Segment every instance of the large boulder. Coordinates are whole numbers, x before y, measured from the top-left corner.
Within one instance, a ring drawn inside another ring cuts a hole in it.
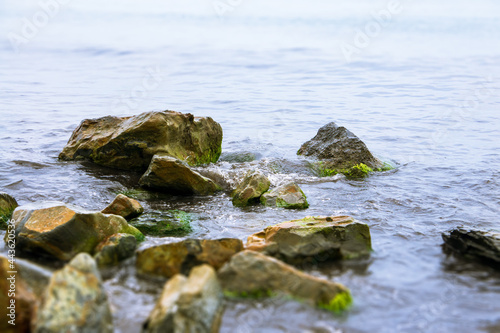
[[[222,127],[210,117],[195,117],[191,114],[185,114],[169,110],[160,112],[147,112],[131,117],[116,117],[108,116],[96,119],[85,119],[74,131],[67,144],[58,157],[62,160],[73,160],[86,159],[98,164],[119,169],[144,171],[148,166],[153,156],[158,153],[164,153],[184,161],[191,165],[205,164],[217,161],[221,153]]]
[[[252,251],[246,250],[237,254],[219,270],[218,275],[225,293],[231,296],[270,296],[274,294],[284,293],[303,301],[336,312],[344,310],[349,307],[352,301],[350,291],[343,285],[308,275],[274,258]]]
[[[106,215],[100,212],[87,211],[79,207],[58,202],[39,202],[18,207],[14,212],[12,219],[15,230],[16,249],[24,253],[38,256],[43,255],[65,261],[69,260],[81,252],[93,253],[96,246],[105,239],[113,234],[122,233],[130,234],[140,240],[144,237],[140,231],[128,224],[123,217],[115,215]]]
[[[189,195],[209,195],[214,193],[219,188],[212,180],[203,176],[197,172],[192,170],[186,165],[178,159],[170,156],[160,154],[154,156],[146,172],[140,179],[139,184],[145,187],[168,192]]]
[[[118,215],[123,217],[127,220],[130,220],[141,215],[144,211],[144,209],[140,203],[136,200],[128,197],[122,194],[118,194],[110,205],[109,205],[101,212],[104,214],[111,214]]]
[[[240,239],[226,238],[222,239],[208,240],[188,239],[180,242],[168,244],[164,244],[148,248],[138,252],[137,255],[136,266],[139,273],[160,276],[168,278],[180,273],[187,275],[193,267],[203,264],[209,264],[217,270],[236,253],[243,250],[243,245]]]
[[[296,154],[305,156],[314,157],[325,161],[325,167],[334,170],[346,170],[357,165],[363,164],[374,170],[383,167],[383,163],[372,155],[365,144],[355,135],[344,127],[336,125],[333,121],[319,129],[315,137],[303,144]]]
[[[260,200],[263,205],[280,207],[288,209],[305,209],[309,207],[306,196],[299,186],[296,183],[292,182],[291,183],[285,184],[265,193],[261,196]]]
[[[17,273],[19,268],[14,262],[14,257],[9,259],[0,255],[0,332],[6,333],[29,332],[31,323],[32,317],[36,309],[37,300],[34,294],[28,288],[24,280]]]
[[[270,186],[270,182],[268,178],[263,174],[259,171],[248,171],[244,178],[238,185],[232,194],[232,201],[233,205],[238,207],[242,207],[253,204],[258,203],[262,194],[268,190]]]
[[[289,221],[270,226],[259,232],[248,237],[246,248],[250,250],[258,251],[278,258],[289,263],[296,264],[342,259],[348,259],[367,256],[371,253],[371,239],[368,225],[359,222],[348,216],[334,216],[332,217],[307,217],[303,219]]]
[[[113,332],[112,316],[106,295],[97,266],[93,258],[85,253],[81,253],[62,269],[53,274],[41,303],[36,319],[34,333],[64,332]]]
[[[479,260],[500,270],[500,232],[472,230],[467,230],[463,228],[458,228],[442,234],[445,249],[452,251],[466,258]]]
[[[13,212],[18,205],[17,200],[16,202],[15,198],[4,192],[0,192],[0,229],[6,229],[7,227],[8,221],[9,221],[11,217]]]
[[[215,333],[219,331],[220,322],[222,311],[222,290],[218,280],[214,269],[208,265],[202,265],[194,268],[187,278],[179,274],[176,275],[166,283],[161,295],[149,317],[143,326],[143,333],[164,333],[198,332]]]
[[[136,238],[132,235],[128,234],[119,233],[110,236],[97,245],[94,250],[95,254],[94,257],[96,261],[99,266],[109,266],[116,265],[120,262],[133,256],[137,247],[137,242]]]

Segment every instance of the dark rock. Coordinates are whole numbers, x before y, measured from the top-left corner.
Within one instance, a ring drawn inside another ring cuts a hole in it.
[[[94,251],[95,253],[94,257],[96,261],[99,266],[109,266],[116,265],[120,262],[133,256],[137,247],[137,241],[135,237],[131,235],[127,234],[119,233],[110,236],[104,240],[96,247]]]
[[[192,222],[192,218],[191,214],[178,210],[171,210],[167,211],[161,211],[149,212],[129,222],[144,234],[156,236],[183,236],[192,231],[191,222]]]
[[[11,217],[13,212],[18,205],[17,201],[13,197],[8,194],[4,192],[0,192],[0,229],[7,229],[7,224]]]
[[[346,169],[362,163],[373,169],[383,168],[383,163],[372,155],[365,144],[355,135],[344,127],[339,127],[333,121],[320,128],[316,136],[302,145],[296,154],[300,155],[314,157],[320,159],[325,160],[326,166],[331,169]]]
[[[210,195],[220,188],[211,180],[201,175],[197,172],[192,170],[178,159],[164,155],[155,155],[152,160],[150,165],[147,171],[141,178],[139,182],[141,186],[172,193],[188,195]]]
[[[500,269],[500,233],[496,232],[490,232],[475,230],[467,230],[462,228],[458,228],[442,234],[445,249],[450,250],[466,258],[480,260],[487,264],[488,264],[495,268]]]
[[[222,153],[220,157],[219,161],[222,161],[232,163],[240,163],[251,162],[257,159],[257,155],[253,153],[249,152],[233,152],[229,153]]]
[[[193,267],[203,264],[209,264],[217,270],[236,253],[243,250],[243,245],[240,239],[225,238],[225,239],[208,240],[188,239],[177,243],[165,244],[148,248],[138,252],[137,256],[136,265],[137,269],[140,274],[146,274],[169,278],[180,273],[187,275]]]
[[[74,131],[67,144],[59,156],[60,160],[89,160],[97,164],[120,169],[144,171],[148,166],[153,156],[159,153],[170,155],[184,161],[190,165],[197,165],[217,162],[221,152],[222,130],[220,125],[209,117],[198,117],[173,111],[164,111],[160,112],[147,112],[131,117],[115,117],[109,116],[96,119],[86,119]]]

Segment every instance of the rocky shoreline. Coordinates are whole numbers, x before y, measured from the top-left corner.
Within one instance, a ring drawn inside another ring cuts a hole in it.
[[[103,211],[91,211],[61,202],[37,202],[19,206],[13,196],[0,192],[0,216],[3,229],[12,228],[5,236],[5,241],[15,240],[17,256],[31,260],[57,261],[60,267],[35,290],[28,267],[16,267],[21,273],[16,282],[18,290],[15,300],[18,327],[0,326],[1,332],[60,332],[66,330],[82,332],[113,332],[112,311],[102,285],[101,271],[133,258],[138,276],[158,278],[165,283],[154,308],[143,326],[143,332],[218,332],[224,310],[224,299],[235,298],[286,296],[312,306],[336,313],[347,311],[353,302],[351,291],[342,284],[315,277],[302,271],[318,262],[331,262],[343,260],[364,260],[370,256],[372,245],[369,226],[348,216],[309,216],[272,225],[248,237],[246,244],[235,238],[205,239],[188,239],[139,249],[139,244],[148,236],[190,236],[189,218],[178,212],[151,212],[144,209],[138,200],[119,194]],[[74,132],[59,157],[62,161],[85,160],[108,167],[143,172],[138,184],[146,190],[182,195],[207,196],[226,188],[215,180],[201,174],[193,167],[217,162],[221,154],[222,128],[215,120],[171,111],[144,113],[134,117],[108,117],[84,120]],[[301,147],[297,153],[309,158],[311,167],[320,176],[344,175],[347,179],[359,179],[392,168],[371,154],[366,145],[347,129],[331,123],[321,128],[316,136]],[[300,214],[309,207],[306,195],[297,183],[288,183],[272,188],[268,177],[259,170],[249,170],[230,192],[234,207],[261,205],[293,210]],[[500,243],[498,234],[457,229],[443,235],[446,250],[473,259],[479,259],[497,268],[500,261]],[[3,297],[0,305],[4,310],[10,302],[7,285],[0,285]],[[7,277],[9,270],[9,258],[1,257],[0,275]],[[164,223],[167,214],[174,216],[177,222]]]

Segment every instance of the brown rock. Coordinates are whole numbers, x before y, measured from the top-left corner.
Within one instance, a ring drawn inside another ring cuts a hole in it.
[[[9,262],[8,258],[0,256],[0,332],[10,333],[19,332],[30,332],[30,328],[32,317],[36,310],[37,300],[33,293],[28,288],[26,284],[19,274],[17,265]],[[15,325],[11,325],[8,321],[12,321]],[[9,309],[12,305],[13,310]]]
[[[153,156],[158,153],[164,153],[184,161],[191,165],[199,165],[217,161],[221,153],[222,129],[220,125],[209,117],[195,117],[191,115],[168,110],[160,112],[147,112],[131,117],[115,117],[109,116],[101,118],[84,120],[74,131],[67,144],[59,156],[61,160],[74,160],[85,159],[101,165],[120,169],[144,171],[148,166]]]
[[[104,240],[95,248],[94,252],[96,253],[94,257],[96,261],[99,266],[109,266],[118,264],[120,262],[133,256],[137,247],[137,242],[136,238],[132,235],[127,234],[119,233],[110,236]]]
[[[138,201],[134,199],[128,197],[122,194],[118,194],[111,204],[106,207],[102,212],[104,214],[111,214],[118,215],[123,217],[127,220],[130,220],[141,215],[144,211],[144,209]]]
[[[218,269],[236,253],[243,249],[243,245],[240,239],[225,238],[223,239],[209,240],[187,239],[180,242],[155,246],[138,252],[136,262],[136,266],[139,273],[161,276],[168,278],[180,273],[187,275],[193,267],[203,264],[208,264],[216,269]]]
[[[313,262],[340,259],[348,259],[370,255],[371,249],[371,239],[368,225],[359,222],[348,216],[335,216],[333,217],[307,217],[303,219],[289,221],[268,227],[262,231],[248,237],[246,249],[257,251],[273,256],[290,263],[296,264],[304,262]]]
[[[192,170],[176,158],[164,155],[155,155],[152,160],[148,169],[139,181],[140,185],[146,187],[168,192],[191,195],[191,194],[200,195],[211,195],[219,188],[213,181]]]
[[[276,259],[254,251],[245,250],[232,257],[230,261],[221,268],[218,273],[219,279],[224,290],[229,295],[252,296],[267,296],[276,293],[284,293],[303,301],[308,302],[314,305],[327,308],[333,311],[343,310],[349,306],[351,302],[351,298],[349,290],[343,285],[311,276],[296,269]]]
[[[270,186],[270,182],[268,178],[259,171],[249,171],[245,176],[241,183],[235,189],[232,194],[232,202],[234,206],[241,207],[247,206],[252,204],[259,203],[260,197],[264,193],[268,190]]]

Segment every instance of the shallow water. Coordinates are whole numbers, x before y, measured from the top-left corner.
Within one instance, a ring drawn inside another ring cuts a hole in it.
[[[12,194],[21,204],[42,200],[58,200],[92,209],[103,209],[119,191],[134,188],[138,176],[81,163],[59,162],[56,157],[81,119],[109,115],[134,115],[145,111],[170,109],[214,118],[224,129],[223,152],[249,151],[260,155],[256,162],[239,164],[221,162],[205,170],[233,185],[246,169],[259,168],[269,174],[273,184],[295,179],[307,195],[311,207],[303,212],[262,207],[234,208],[226,192],[210,197],[157,196],[142,201],[146,209],[181,209],[195,214],[193,238],[237,237],[243,239],[270,224],[311,215],[350,215],[370,225],[374,252],[369,261],[322,265],[308,269],[309,273],[343,283],[353,292],[354,307],[339,317],[292,301],[228,302],[221,332],[500,332],[500,274],[483,266],[447,257],[441,250],[441,233],[456,226],[499,230],[500,104],[500,4],[487,0],[472,3],[464,1],[400,1],[401,9],[348,63],[339,46],[342,42],[354,45],[355,32],[374,20],[370,13],[387,9],[387,2],[359,1],[354,4],[325,1],[243,1],[219,16],[212,1],[151,1],[139,6],[132,1],[91,1],[62,4],[57,13],[16,53],[8,39],[0,39],[0,190]],[[377,156],[398,166],[395,170],[376,174],[360,182],[339,177],[317,179],[294,152],[323,125],[333,120],[357,134]],[[132,262],[107,275],[106,286],[114,308],[116,332],[137,332],[153,305],[162,285],[136,277]],[[24,17],[30,20],[42,9],[36,1],[18,3],[11,0],[0,3],[0,32],[20,34]],[[175,238],[149,238],[143,247],[179,240]]]

